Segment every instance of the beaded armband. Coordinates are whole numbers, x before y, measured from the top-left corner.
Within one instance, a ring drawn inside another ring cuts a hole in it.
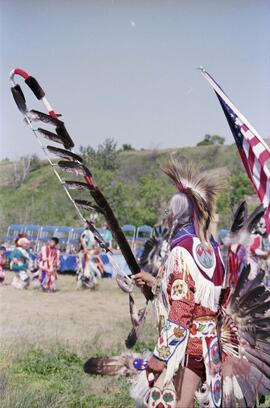
[[[189,330],[185,327],[181,325],[168,320],[165,325],[161,332],[158,342],[157,346],[156,346],[153,354],[157,358],[167,363],[173,355],[177,348],[182,344],[186,346],[186,340],[189,333]]]

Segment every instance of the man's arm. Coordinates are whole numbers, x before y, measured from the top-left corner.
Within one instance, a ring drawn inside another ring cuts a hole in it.
[[[183,355],[184,355],[188,337],[189,335],[189,329],[195,305],[194,298],[194,282],[188,271],[188,266],[186,263],[184,250],[180,247],[176,247],[171,253],[168,260],[167,273],[168,278],[167,291],[171,305],[168,319],[162,330],[157,344],[154,351],[154,356],[160,360],[167,364],[176,351],[176,349],[183,348]]]

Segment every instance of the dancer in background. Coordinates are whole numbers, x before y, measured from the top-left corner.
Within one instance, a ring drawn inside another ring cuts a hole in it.
[[[46,292],[52,292],[56,291],[57,272],[59,268],[60,264],[60,252],[57,246],[59,241],[57,237],[52,237],[49,242],[48,245],[44,245],[41,250],[38,256],[39,272],[39,279],[41,288]]]
[[[5,256],[6,250],[7,249],[3,246],[1,246],[0,249],[0,284],[1,286],[4,282],[5,278],[5,272],[4,268],[6,260]]]
[[[108,246],[108,247],[111,251],[113,247],[112,246],[113,237],[111,232],[108,227],[107,223],[105,223],[102,225],[101,234],[104,240]]]
[[[11,284],[14,288],[19,289],[27,289],[30,283],[30,271],[32,262],[29,255],[29,251],[30,241],[24,237],[20,237],[16,242],[16,248],[12,251],[11,255],[11,259],[10,268],[15,274]]]
[[[270,253],[269,242],[266,235],[266,228],[265,219],[262,217],[251,236],[251,242],[248,249],[248,254],[250,266],[251,266],[250,279],[255,279],[257,272],[257,268],[258,262],[263,262],[267,263],[269,268],[270,258]],[[268,275],[266,278],[268,279]]]
[[[88,288],[92,289],[96,286],[97,282],[101,277],[101,273],[104,271],[104,267],[98,255],[100,251],[97,245],[93,234],[86,225],[86,229],[82,232],[80,240],[81,242],[81,250],[79,254],[79,271],[77,280],[77,284],[78,288]]]

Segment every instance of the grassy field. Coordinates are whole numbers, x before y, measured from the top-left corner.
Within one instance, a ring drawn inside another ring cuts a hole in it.
[[[128,296],[118,289],[115,281],[107,279],[101,281],[98,289],[94,291],[82,291],[76,289],[75,278],[71,276],[59,276],[57,293],[48,294],[32,288],[25,291],[14,290],[9,284],[12,277],[12,273],[7,273],[6,284],[0,288],[0,328],[1,332],[0,367],[0,382],[1,408],[130,408],[135,406],[129,395],[130,381],[124,378],[89,376],[83,372],[83,364],[91,356],[117,355],[125,351],[124,341],[131,327],[128,308]],[[156,335],[153,326],[153,316],[150,308],[143,337],[137,344],[133,351],[141,352],[147,349],[153,349]],[[143,296],[136,290],[136,296],[139,306],[144,304]],[[257,405],[263,408],[270,406],[270,402],[268,398],[264,405]]]
[[[0,287],[1,310],[0,323],[1,332],[0,377],[1,408],[49,408],[63,407],[67,408],[84,407],[130,407],[134,405],[128,394],[129,384],[128,380],[111,377],[91,377],[83,372],[83,364],[91,356],[116,355],[125,351],[124,340],[130,328],[128,305],[128,297],[118,289],[114,280],[102,280],[97,291],[77,291],[75,283],[75,278],[71,276],[60,276],[58,282],[59,291],[53,294],[43,293],[36,289],[30,289],[26,291],[17,291],[7,285]],[[144,336],[136,347],[137,352],[153,345],[154,332],[151,322],[152,317],[150,311]],[[137,296],[139,304],[143,304],[143,298],[138,291]],[[11,274],[7,274],[7,283],[11,282]]]

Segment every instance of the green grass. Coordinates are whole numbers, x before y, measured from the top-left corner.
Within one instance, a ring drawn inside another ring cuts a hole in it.
[[[83,372],[83,364],[86,359],[72,352],[64,350],[61,346],[56,346],[47,350],[36,348],[16,349],[16,357],[11,353],[1,355],[1,374],[0,389],[2,397],[1,400],[1,408],[52,408],[61,407],[65,408],[108,407],[114,408],[131,407],[134,405],[129,397],[129,384],[127,380],[110,377],[91,377]],[[99,355],[102,353],[95,353]]]
[[[134,403],[129,396],[129,384],[128,380],[121,378],[93,376],[89,376],[84,373],[82,367],[87,357],[80,356],[57,345],[46,350],[40,348],[27,346],[0,353],[0,384],[1,408],[125,408],[134,407]],[[153,340],[137,342],[134,351],[141,352],[154,346]],[[94,355],[99,356],[119,353],[119,345],[113,350],[97,350]],[[267,396],[265,403],[257,406],[261,408],[270,407],[270,400]]]

